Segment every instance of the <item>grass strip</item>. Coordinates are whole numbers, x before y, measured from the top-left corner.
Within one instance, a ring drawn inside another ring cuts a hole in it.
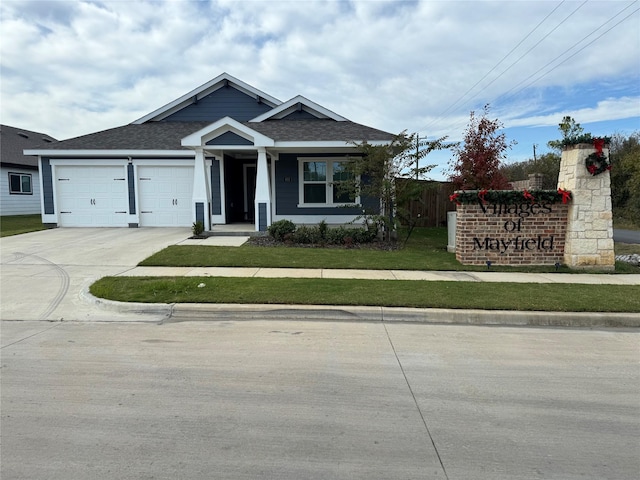
[[[462,265],[455,259],[455,254],[446,252],[444,248],[436,249],[405,248],[400,250],[388,251],[369,249],[304,248],[288,247],[261,247],[246,245],[239,247],[195,246],[185,246],[175,245],[166,248],[139,263],[140,266],[211,267],[297,268],[351,269],[374,270],[421,270],[444,271],[487,271],[487,266]],[[556,271],[555,266],[503,266],[493,264],[490,270],[502,272],[548,273]],[[621,262],[616,262],[616,273],[640,273],[640,268]],[[585,273],[578,270],[572,270],[562,265],[557,271],[562,273]],[[588,273],[599,273],[594,270]]]
[[[22,234],[46,229],[46,228],[42,223],[40,214],[36,214],[32,215],[26,215],[4,216],[0,217],[0,237]]]
[[[259,304],[296,304],[435,308],[577,312],[640,312],[640,286],[598,285],[464,282],[380,280],[307,279],[271,278],[173,277],[105,277],[92,285],[90,291],[94,296],[117,301],[155,303],[230,303]]]

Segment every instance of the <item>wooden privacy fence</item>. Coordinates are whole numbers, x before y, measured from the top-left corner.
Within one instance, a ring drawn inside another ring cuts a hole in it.
[[[423,181],[421,179],[420,184],[423,185],[422,194],[419,199],[410,201],[407,208],[411,213],[411,217],[417,220],[416,226],[423,227],[442,227],[446,226],[447,218],[447,212],[456,210],[456,205],[448,199],[454,192],[453,184],[449,182]],[[399,177],[396,181],[402,181]]]

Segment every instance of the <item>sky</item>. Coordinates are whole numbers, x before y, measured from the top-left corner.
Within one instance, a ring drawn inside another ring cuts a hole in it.
[[[472,110],[480,114],[485,104],[490,104],[489,118],[501,121],[508,141],[518,142],[507,152],[507,163],[532,158],[534,144],[539,155],[549,151],[547,141],[561,138],[557,125],[568,114],[592,135],[630,134],[640,129],[640,0],[576,1],[373,1],[183,0],[27,1],[1,0],[0,11],[0,123],[65,139],[130,123],[225,72],[284,102],[299,94],[355,122],[395,133],[406,131],[432,140],[446,135],[450,141],[461,141]],[[432,153],[425,163],[436,165],[430,176],[441,181],[448,176],[450,151]]]

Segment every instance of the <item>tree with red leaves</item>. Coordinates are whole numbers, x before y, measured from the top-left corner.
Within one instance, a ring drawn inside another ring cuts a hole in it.
[[[453,172],[450,178],[456,189],[469,190],[480,190],[484,189],[501,190],[510,188],[508,180],[500,171],[502,161],[506,156],[506,151],[512,147],[515,141],[507,143],[505,133],[498,131],[503,128],[503,124],[496,119],[491,121],[488,117],[489,111],[489,104],[484,107],[482,116],[477,117],[472,110],[470,114],[470,120],[464,135],[463,143],[453,148],[455,159],[450,165]]]

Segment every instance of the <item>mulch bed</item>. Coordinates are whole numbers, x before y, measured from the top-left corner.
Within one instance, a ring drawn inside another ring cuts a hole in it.
[[[392,241],[391,242],[379,241],[363,244],[330,244],[303,244],[299,243],[278,241],[269,236],[256,236],[254,237],[250,237],[248,243],[253,246],[264,247],[280,247],[303,248],[320,248],[343,249],[380,250],[387,251],[400,250],[400,243]]]

